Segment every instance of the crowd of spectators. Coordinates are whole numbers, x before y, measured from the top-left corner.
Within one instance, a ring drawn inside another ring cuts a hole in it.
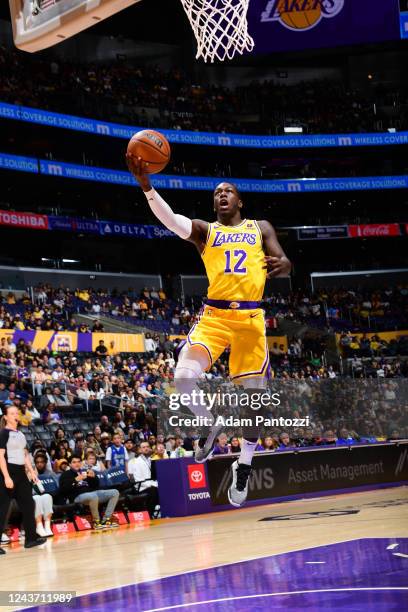
[[[287,85],[270,80],[253,82],[247,85],[230,88],[220,84],[205,83],[186,74],[179,67],[166,71],[157,66],[139,66],[130,61],[118,61],[108,63],[76,64],[49,57],[26,56],[22,62],[19,52],[0,47],[0,62],[2,77],[0,81],[0,96],[4,101],[40,107],[55,111],[62,111],[147,126],[153,122],[155,127],[212,131],[230,131],[274,134],[289,123],[302,124],[309,133],[355,132],[386,130],[398,119],[401,130],[407,127],[407,93],[390,91],[381,85],[364,92],[350,89],[338,81],[320,80]],[[394,115],[390,118],[381,111],[383,105],[393,109]],[[245,122],[248,115],[252,117],[251,123]],[[379,120],[384,120],[380,129]]]
[[[157,441],[157,415],[159,409],[165,409],[168,396],[175,391],[174,380],[175,359],[174,353],[178,341],[164,337],[150,353],[109,355],[105,353],[54,353],[48,349],[36,350],[22,339],[16,346],[9,346],[0,351],[0,365],[2,376],[0,387],[0,404],[14,404],[19,410],[22,425],[29,427],[33,423],[40,423],[45,427],[65,423],[66,415],[106,413],[110,415],[111,423],[104,417],[104,428],[112,435],[117,429],[123,437],[123,442],[130,439],[133,445],[146,441],[154,447]],[[327,365],[323,355],[318,352],[305,353],[302,339],[292,338],[287,351],[276,343],[271,349],[271,384],[283,385],[289,390],[279,410],[279,416],[295,416],[302,407],[300,398],[307,413],[312,415],[315,425],[323,431],[330,427],[338,432],[342,425],[359,432],[356,418],[360,416],[357,410],[349,419],[351,402],[341,404],[333,402],[334,417],[328,420],[323,418],[332,402],[325,404],[333,385],[341,385],[344,379],[339,366]],[[375,393],[389,385],[403,384],[408,374],[407,361],[400,358],[390,361],[378,356],[373,361],[373,371],[355,372],[356,396],[367,387]],[[224,354],[203,377],[203,385],[229,385],[228,355]],[[369,403],[360,406],[360,410],[368,410]],[[167,444],[166,451],[178,450]],[[381,435],[390,435],[389,431],[382,431]],[[329,391],[321,395],[323,388]],[[82,450],[86,450],[85,441]]]
[[[167,298],[162,289],[146,288],[139,292],[131,289],[122,292],[91,288],[71,290],[62,286],[57,288],[46,285],[35,287],[31,295],[26,291],[17,297],[13,291],[0,292],[0,329],[59,331],[65,330],[86,333],[104,331],[104,324],[98,319],[103,316],[115,318],[162,331],[169,331],[172,327],[178,334],[187,331],[193,322],[195,314],[186,307]],[[80,313],[92,316],[94,323],[78,322],[74,315]]]
[[[49,285],[35,287],[31,295],[25,293],[17,298],[13,292],[0,292],[0,328],[6,329],[29,330],[77,331],[82,333],[104,331],[104,325],[98,318],[106,317],[149,328],[153,331],[180,334],[186,333],[194,322],[202,304],[202,299],[198,297],[189,299],[184,302],[168,298],[162,289],[146,288],[139,292],[130,289],[122,292],[88,288],[72,290],[62,287],[54,288]],[[349,337],[351,332],[375,332],[407,329],[408,323],[408,288],[405,284],[393,287],[373,289],[346,288],[318,289],[313,292],[297,291],[281,294],[266,295],[264,305],[269,330],[279,329],[280,321],[285,320],[309,324],[314,327],[344,333]],[[83,313],[92,316],[92,324],[76,322],[75,315]],[[394,355],[396,346],[388,346],[384,340],[380,353]],[[375,347],[373,355],[378,354]],[[354,350],[359,347],[350,347]]]
[[[323,327],[337,331],[380,331],[400,329],[405,329],[408,325],[408,285],[399,285],[394,287],[371,289],[357,288],[347,288],[317,289],[313,292],[292,292],[286,295],[276,294],[265,297],[267,313],[276,320],[278,324],[281,319],[304,322],[317,327]]]

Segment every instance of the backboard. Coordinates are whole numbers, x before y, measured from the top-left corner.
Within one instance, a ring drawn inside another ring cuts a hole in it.
[[[9,0],[15,45],[20,49],[30,52],[34,52],[56,44],[112,15],[141,0]]]

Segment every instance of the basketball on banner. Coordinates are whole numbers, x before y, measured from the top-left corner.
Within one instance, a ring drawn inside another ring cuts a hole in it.
[[[267,2],[265,9],[262,13],[261,18],[261,22],[278,21],[285,27],[291,30],[309,30],[316,26],[324,18],[331,18],[337,15],[344,8],[344,0],[274,0]]]

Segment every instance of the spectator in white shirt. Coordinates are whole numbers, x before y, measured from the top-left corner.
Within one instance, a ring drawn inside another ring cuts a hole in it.
[[[63,369],[61,366],[57,366],[55,370],[53,371],[51,376],[53,380],[57,382],[62,381],[66,379]]]
[[[156,507],[159,503],[158,492],[158,485],[157,480],[152,480],[151,467],[151,458],[152,450],[148,442],[141,442],[139,446],[139,456],[129,461],[128,466],[128,474],[133,476],[135,487],[138,492],[142,492],[148,496],[146,504],[150,517],[153,518],[155,513]]]
[[[151,338],[150,334],[146,334],[145,339],[145,349],[147,353],[154,353],[157,347],[157,345],[155,341]]]

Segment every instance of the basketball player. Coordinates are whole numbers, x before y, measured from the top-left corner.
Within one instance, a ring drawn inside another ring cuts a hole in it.
[[[175,383],[179,393],[191,394],[203,372],[211,366],[229,345],[230,349],[229,369],[232,380],[249,390],[265,388],[269,365],[269,354],[265,331],[264,311],[260,308],[266,278],[273,276],[288,276],[292,265],[281,248],[272,225],[267,221],[258,221],[242,218],[241,212],[243,205],[240,194],[233,184],[224,181],[216,187],[213,196],[213,205],[217,220],[212,222],[189,218],[175,213],[151,185],[145,161],[128,153],[127,158],[128,167],[140,185],[155,216],[170,230],[180,237],[195,244],[202,258],[209,281],[208,295],[199,321],[191,328],[185,344],[180,352],[175,374]],[[245,502],[248,490],[248,481],[257,440],[244,434],[240,456],[232,465],[232,483],[227,494],[231,504],[238,507]],[[222,428],[213,424],[204,446],[196,454],[196,461],[203,462],[211,456],[215,441]],[[207,405],[189,405],[189,409],[197,416],[209,416]]]

